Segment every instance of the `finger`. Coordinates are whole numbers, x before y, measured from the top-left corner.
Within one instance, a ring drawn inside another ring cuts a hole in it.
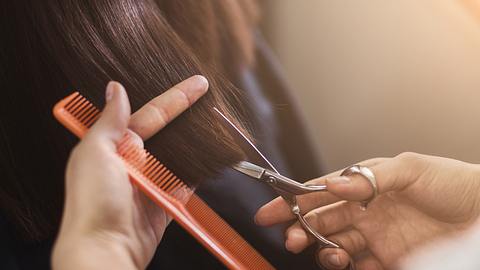
[[[344,201],[315,209],[306,214],[305,218],[308,223],[314,230],[323,235],[329,235],[344,230],[352,224],[352,220],[349,209],[349,203]],[[300,223],[296,222],[286,230],[286,249],[294,253],[299,253],[317,240],[303,229]]]
[[[295,217],[292,213],[290,206],[287,203],[282,197],[278,197],[267,204],[261,207],[257,212],[255,216],[255,224],[263,226],[270,226],[279,223],[285,222],[290,220]],[[310,210],[314,208],[323,206],[334,203],[340,200],[337,196],[326,192],[321,193],[312,193],[300,196],[297,196],[297,202],[300,208],[302,215],[306,213]],[[325,183],[325,179],[319,179],[316,181],[310,182],[319,185]]]
[[[289,205],[280,196],[260,208],[255,215],[255,223],[262,226],[269,226],[288,221],[294,218]],[[302,213],[306,213],[315,208],[334,203],[343,199],[332,192],[317,192],[298,196],[297,197],[297,201]],[[305,183],[311,185],[321,185],[326,183],[326,179],[330,179],[340,175],[341,171],[340,170],[322,177],[314,179]],[[367,166],[372,166],[384,160],[377,158],[361,162],[362,165]]]
[[[111,146],[115,147],[116,143],[120,141],[125,134],[130,117],[130,107],[128,97],[124,88],[120,83],[112,81],[108,83],[106,91],[106,104],[98,121],[93,126],[90,131],[86,136],[86,139],[91,138],[104,138],[111,142]]]
[[[377,184],[378,194],[380,194],[395,190],[399,191],[407,187],[414,182],[423,171],[426,166],[422,155],[411,153],[405,153],[393,158],[389,159],[372,166],[368,166],[375,176]],[[368,200],[373,194],[373,188],[369,181],[359,174],[355,174],[347,177],[333,177],[326,180],[327,189],[333,194],[345,200],[354,201],[361,201]]]
[[[381,270],[385,269],[379,260],[373,256],[370,255],[359,259],[355,261],[356,270]]]
[[[355,257],[355,255],[367,249],[367,243],[365,239],[357,229],[353,229],[346,231],[342,232],[329,236],[328,239],[340,245],[343,248],[326,248],[319,251],[318,256],[318,260],[322,265],[327,266],[334,266],[340,269],[346,268],[350,262],[352,257]]]
[[[159,96],[151,100],[136,112],[132,116],[129,127],[133,131],[135,132],[144,140],[148,139],[164,127],[171,121],[192,105],[202,96],[208,91],[208,80],[204,77],[199,75],[195,75],[174,86]]]

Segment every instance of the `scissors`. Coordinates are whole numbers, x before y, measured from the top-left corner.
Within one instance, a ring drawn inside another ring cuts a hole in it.
[[[305,219],[297,202],[296,196],[316,192],[326,192],[328,188],[324,185],[311,185],[298,182],[282,175],[278,171],[272,164],[244,134],[221,112],[216,108],[214,108],[218,119],[220,120],[237,145],[244,151],[248,160],[242,161],[232,166],[233,169],[246,175],[260,182],[267,184],[273,189],[287,202],[293,215],[297,218],[302,227],[316,239],[320,249],[329,248],[341,248],[340,245],[328,239],[316,231]],[[355,270],[354,264],[351,260],[347,269]]]

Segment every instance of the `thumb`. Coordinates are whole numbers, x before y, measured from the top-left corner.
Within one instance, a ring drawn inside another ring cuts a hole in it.
[[[114,145],[122,139],[126,132],[130,117],[130,106],[127,94],[123,86],[117,82],[112,81],[108,83],[106,90],[106,104],[98,121],[94,125],[87,136],[93,136],[99,138],[103,138],[109,141]]]
[[[384,159],[376,164],[372,165],[368,167],[374,175],[377,184],[378,194],[394,191],[401,191],[417,181],[425,166],[425,164],[423,156],[415,153],[404,153],[389,159]],[[353,174],[348,176],[340,176],[327,178],[326,181],[327,190],[331,193],[345,200],[352,201],[364,201],[369,199],[373,196],[374,192],[373,186],[368,179],[360,174]]]

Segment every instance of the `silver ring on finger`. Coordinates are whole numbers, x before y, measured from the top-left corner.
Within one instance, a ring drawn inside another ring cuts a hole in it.
[[[341,176],[345,176],[356,175],[354,174],[360,175],[367,180],[370,184],[373,190],[373,194],[367,199],[361,202],[362,208],[365,211],[369,203],[377,197],[378,193],[378,188],[376,179],[374,174],[372,170],[365,166],[362,166],[357,164],[349,167],[344,170],[341,174]]]

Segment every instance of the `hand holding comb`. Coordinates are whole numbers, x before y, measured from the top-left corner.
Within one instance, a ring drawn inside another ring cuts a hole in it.
[[[124,161],[132,182],[152,200],[169,214],[185,229],[230,269],[274,269],[271,265],[246,241],[194,193],[195,192],[165,167],[153,156],[133,143],[131,138],[127,133],[117,147],[118,154]],[[54,109],[54,115],[63,125],[81,139],[98,118],[100,114],[99,110],[77,92],[57,103]]]

